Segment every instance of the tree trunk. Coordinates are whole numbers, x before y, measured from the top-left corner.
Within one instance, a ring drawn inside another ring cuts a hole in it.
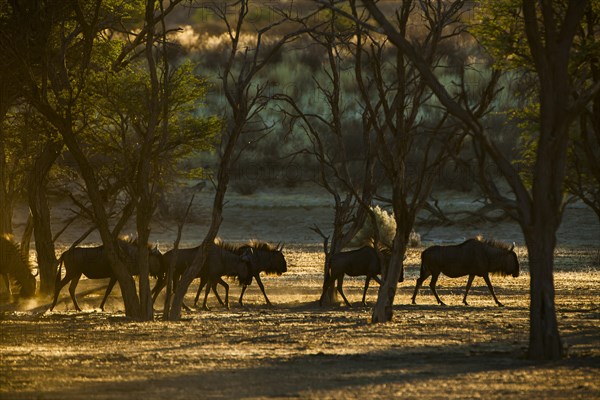
[[[540,225],[526,235],[527,246],[529,251],[530,275],[530,323],[529,358],[538,360],[561,359],[563,352],[562,344],[559,333],[554,302],[555,294],[553,275],[553,256],[555,240],[554,231],[546,229]]]
[[[120,285],[122,296],[124,303],[126,316],[138,320],[142,319],[140,303],[136,291],[135,283],[133,278],[126,267],[117,255],[114,239],[110,231],[108,218],[95,174],[85,155],[79,146],[69,124],[68,123],[63,126],[59,130],[67,146],[71,152],[79,167],[82,176],[85,182],[89,198],[93,207],[94,215],[94,219],[102,240],[107,257]]]
[[[46,193],[47,177],[50,169],[60,154],[63,147],[63,142],[49,141],[45,145],[42,151],[35,162],[28,181],[28,201],[31,214],[33,221],[35,244],[40,280],[40,293],[47,295],[53,293],[55,280],[57,262],[51,229],[50,210]]]
[[[3,190],[0,190],[0,235],[5,234],[12,234],[13,232],[12,228],[13,208],[12,202],[7,199],[7,196],[4,195]]]
[[[222,219],[224,198],[226,193],[230,175],[231,162],[235,146],[243,128],[243,123],[233,128],[232,134],[227,135],[227,143],[219,164],[217,187],[213,202],[213,206],[211,224],[207,233],[202,243],[201,251],[197,252],[194,260],[181,277],[176,289],[170,311],[169,320],[176,321],[181,318],[181,311],[184,297],[191,283],[198,275],[207,257],[209,247],[213,244],[219,230]]]
[[[145,321],[152,321],[154,318],[152,297],[150,292],[149,271],[149,259],[148,242],[150,233],[150,229],[148,227],[148,222],[146,206],[138,205],[137,221],[138,245],[138,257],[139,279],[139,294],[141,309],[141,319]]]
[[[3,136],[2,122],[6,114],[8,107],[1,107],[0,112],[0,235],[5,234],[13,234],[12,228],[13,206],[12,198],[8,192],[9,188],[8,173],[6,166],[5,142]]]
[[[406,241],[402,226],[397,223],[397,226],[392,249],[392,254],[389,267],[383,271],[382,277],[383,283],[379,290],[377,302],[373,310],[371,322],[374,323],[388,322],[392,320],[393,314],[393,305],[399,279],[403,271],[403,266],[404,256],[406,249]]]
[[[216,237],[222,221],[223,200],[227,188],[228,172],[222,177],[223,181],[219,180],[213,206],[211,225],[202,243],[201,251],[197,252],[196,256],[190,265],[181,277],[174,294],[169,316],[169,320],[176,321],[181,318],[181,311],[184,297],[191,283],[198,275],[206,260],[210,246],[213,244]]]

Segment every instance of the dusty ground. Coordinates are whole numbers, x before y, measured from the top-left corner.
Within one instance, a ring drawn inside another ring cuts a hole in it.
[[[528,337],[528,275],[525,251],[517,228],[509,223],[492,226],[436,228],[424,233],[425,245],[482,233],[506,240],[517,236],[518,252],[524,272],[519,278],[491,277],[497,294],[506,307],[496,307],[482,279],[476,279],[469,297],[470,307],[460,304],[466,279],[439,278],[438,292],[449,306],[437,306],[427,286],[417,297],[418,305],[409,305],[422,248],[410,249],[405,282],[399,285],[393,323],[372,325],[368,323],[377,290],[371,287],[368,295],[369,307],[360,306],[363,279],[345,279],[346,295],[355,307],[335,306],[320,308],[316,302],[320,294],[322,255],[318,240],[306,227],[314,223],[326,224],[332,210],[312,199],[299,209],[291,204],[268,206],[264,199],[250,205],[235,197],[229,205],[222,233],[227,240],[243,240],[243,236],[287,241],[285,253],[290,271],[281,277],[265,277],[264,284],[274,307],[266,307],[259,289],[254,285],[245,293],[246,308],[238,306],[239,287],[231,286],[232,310],[225,310],[210,296],[211,311],[184,313],[182,322],[131,323],[124,318],[118,288],[112,294],[106,312],[97,311],[106,282],[82,280],[78,291],[83,313],[74,312],[65,287],[55,312],[45,312],[49,299],[0,306],[0,399],[87,399],[288,398],[374,399],[387,398],[578,398],[585,399],[600,398],[600,273],[598,247],[600,229],[590,213],[574,207],[560,234],[556,258],[556,302],[561,334],[568,352],[565,360],[535,365],[524,358]],[[171,228],[159,224],[154,230],[155,240],[167,242],[175,237]],[[184,238],[191,244],[202,234],[203,224],[190,225]],[[191,304],[197,283],[193,284],[185,301]],[[156,317],[161,317],[162,302],[158,299]],[[65,246],[78,230],[65,235]]]

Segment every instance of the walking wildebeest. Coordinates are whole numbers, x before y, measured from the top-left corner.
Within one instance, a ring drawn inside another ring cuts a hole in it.
[[[212,288],[220,304],[228,307],[228,294],[229,286],[222,280],[221,276],[227,276],[237,279],[241,284],[248,283],[251,278],[250,271],[250,266],[253,256],[253,249],[247,249],[236,254],[238,247],[224,243],[218,239],[211,247],[206,261],[197,276],[201,279],[198,294],[205,285],[209,284],[207,290]],[[166,266],[170,265],[173,257],[177,256],[175,267],[173,273],[173,288],[175,289],[179,281],[181,276],[192,263],[201,247],[201,245],[193,248],[171,250],[164,254],[164,262]],[[166,280],[157,281],[157,283],[152,291],[154,300],[166,284]],[[216,290],[217,283],[222,285],[226,290],[226,302],[224,303]],[[205,297],[204,308],[206,307],[207,294]]]
[[[283,246],[274,246],[266,242],[255,240],[251,240],[248,244],[233,248],[234,253],[241,255],[251,249],[252,251],[252,259],[250,263],[250,277],[247,284],[243,284],[239,300],[239,304],[243,306],[243,295],[254,277],[263,294],[267,305],[272,305],[266,294],[263,284],[260,277],[261,272],[268,274],[275,274],[280,275],[287,272],[287,264],[282,252]],[[196,305],[201,291],[200,287],[195,298],[194,306]]]
[[[115,284],[117,279],[111,267],[103,245],[96,247],[77,247],[71,248],[64,252],[58,260],[59,264],[55,282],[55,290],[53,302],[49,310],[52,311],[57,302],[60,291],[70,281],[69,292],[77,311],[81,311],[75,296],[75,291],[82,274],[89,279],[100,279],[111,278],[102,301],[99,309],[104,310],[105,303]],[[131,275],[139,275],[137,260],[137,254],[138,250],[136,242],[119,238],[117,242],[120,250],[124,255],[126,264]],[[160,278],[161,275],[165,273],[165,269],[162,258],[163,257],[158,248],[149,246],[149,272],[151,276]],[[63,263],[65,267],[65,276],[61,281],[61,270]]]
[[[251,247],[241,250],[241,254],[236,254],[237,248],[236,246],[226,244],[222,242],[217,242],[211,248],[206,262],[202,267],[200,274],[201,281],[198,291],[199,293],[206,284],[206,289],[202,308],[208,311],[207,300],[210,289],[212,289],[219,302],[223,305],[215,286],[220,283],[226,290],[225,301],[225,307],[229,310],[229,299],[228,301],[229,286],[221,277],[226,276],[236,279],[241,285],[245,285],[249,284],[252,277],[250,264],[251,265],[254,255],[254,251]]]
[[[351,308],[351,305],[344,294],[342,286],[344,275],[355,276],[367,275],[363,294],[362,303],[365,304],[366,294],[370,280],[373,279],[381,285],[382,283],[378,276],[383,271],[376,250],[370,246],[365,246],[360,249],[338,253],[331,256],[329,273],[324,282],[322,294],[318,302],[321,306],[326,293],[331,288],[337,279],[337,290],[341,295],[345,303]],[[389,249],[383,249],[379,250],[383,253],[386,263],[389,263],[391,254]],[[399,278],[399,282],[403,282],[403,270]]]
[[[461,244],[452,246],[431,246],[422,252],[420,276],[417,280],[411,303],[415,304],[417,293],[423,282],[431,275],[430,287],[439,305],[445,305],[440,299],[435,288],[438,277],[442,273],[449,277],[454,278],[469,275],[463,301],[467,305],[467,295],[475,276],[483,277],[497,305],[502,306],[495,294],[488,274],[493,274],[519,276],[519,265],[517,256],[514,250],[514,243],[510,247],[505,244],[490,240],[469,239]]]
[[[35,295],[36,287],[36,278],[31,272],[29,261],[21,252],[20,246],[4,235],[0,236],[0,272],[10,292],[9,275],[20,287],[19,296],[24,297],[31,297]]]

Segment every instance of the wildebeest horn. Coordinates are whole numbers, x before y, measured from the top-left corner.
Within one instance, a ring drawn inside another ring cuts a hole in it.
[[[515,245],[515,242],[513,242],[511,248],[508,250],[511,251],[515,248],[516,243]]]
[[[277,250],[281,252],[283,250],[284,246],[284,244],[282,244],[280,248]]]

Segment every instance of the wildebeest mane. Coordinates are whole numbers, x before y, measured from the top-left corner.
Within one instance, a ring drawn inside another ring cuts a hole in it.
[[[256,239],[252,239],[245,245],[257,250],[262,250],[272,252],[279,251],[277,246],[275,246],[267,242],[258,240]]]
[[[125,245],[137,246],[138,244],[138,240],[137,236],[129,235],[122,235],[117,238],[117,242],[120,244]],[[147,243],[146,246],[148,250],[152,250],[155,246],[151,243]]]
[[[504,250],[509,251],[513,250],[512,249],[512,244],[507,244],[503,242],[492,239],[488,239],[481,237],[483,236],[479,236],[475,238],[481,242],[493,247]]]
[[[228,243],[224,242],[221,238],[217,237],[214,241],[214,244],[220,248],[227,251],[238,254],[237,253],[240,247],[239,245],[231,244],[233,243]]]
[[[392,247],[388,245],[380,241],[379,241],[377,245],[377,250],[381,253],[386,257],[391,257],[392,253]],[[364,245],[370,247],[375,248],[375,242],[374,238],[372,238]]]

